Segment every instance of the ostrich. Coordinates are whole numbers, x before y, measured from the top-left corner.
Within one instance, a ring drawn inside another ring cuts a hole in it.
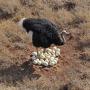
[[[61,32],[60,28],[50,21],[46,19],[42,19],[28,18],[22,18],[18,23],[22,28],[23,26],[23,28],[27,33],[27,35],[28,33],[32,41],[34,47],[35,46],[37,50],[37,54],[38,52],[38,48],[40,47],[44,48],[44,53],[45,51],[45,49],[49,47],[53,44],[57,46],[58,45],[64,45],[66,41],[64,37],[65,33],[66,35],[69,34],[69,33],[64,30],[62,31]]]

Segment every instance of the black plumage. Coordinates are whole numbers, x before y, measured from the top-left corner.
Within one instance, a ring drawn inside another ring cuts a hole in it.
[[[32,42],[35,47],[39,47],[46,48],[50,47],[51,44],[59,45],[63,45],[64,43],[63,37],[62,39],[60,36],[60,32],[61,32],[59,27],[57,26],[53,23],[48,20],[44,19],[36,19],[31,18],[27,19],[24,19],[23,24],[23,26],[28,34],[29,31],[32,31],[33,32],[32,41]]]

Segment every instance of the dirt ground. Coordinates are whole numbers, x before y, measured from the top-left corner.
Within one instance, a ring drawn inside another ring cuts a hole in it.
[[[88,0],[15,0],[8,0],[6,1],[0,0],[0,90],[90,90],[90,1]],[[66,44],[58,47],[61,49],[61,56],[59,60],[58,64],[52,67],[45,67],[33,65],[31,60],[30,58],[31,52],[36,50],[34,46],[30,43],[30,39],[29,38],[18,26],[16,22],[23,17],[42,18],[46,18],[52,21],[58,25],[64,30],[65,29],[72,34],[72,38],[69,40],[67,40]]]

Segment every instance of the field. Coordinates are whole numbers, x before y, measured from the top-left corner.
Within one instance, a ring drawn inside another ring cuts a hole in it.
[[[5,0],[0,0],[0,90],[90,90],[90,0],[9,0],[3,1]],[[73,37],[69,40],[67,40],[66,44],[62,46],[60,46],[61,52],[61,56],[59,61],[58,64],[53,67],[47,68],[49,67],[45,67],[37,66],[33,65],[30,58],[31,52],[36,50],[35,48],[30,41],[30,39],[27,35],[27,34],[22,31],[20,27],[18,27],[17,22],[19,20],[24,17],[35,18],[45,18],[53,22],[63,29],[71,33]]]

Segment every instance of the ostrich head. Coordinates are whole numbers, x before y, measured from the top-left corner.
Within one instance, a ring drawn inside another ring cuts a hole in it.
[[[66,36],[70,36],[71,33],[70,33],[65,30],[63,30],[60,34],[61,41],[65,43],[68,37]]]
[[[24,31],[26,31],[24,27],[23,28],[23,23],[26,18],[22,18],[18,23],[18,26]]]

